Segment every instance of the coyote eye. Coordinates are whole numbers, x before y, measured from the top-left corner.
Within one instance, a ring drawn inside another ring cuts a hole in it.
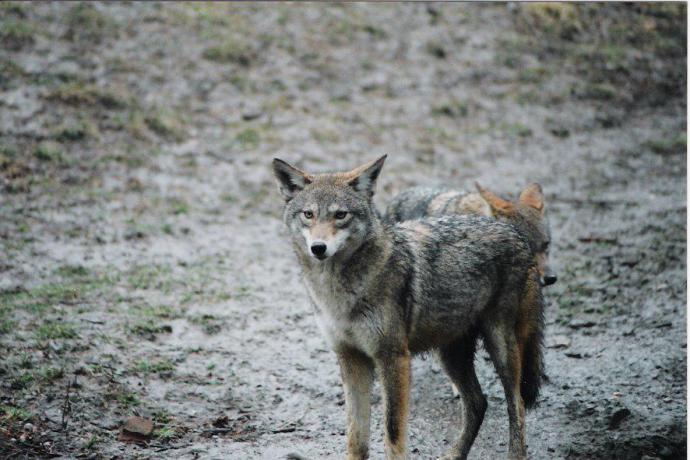
[[[347,215],[347,212],[345,211],[337,211],[334,216],[336,218],[334,219],[340,220],[344,219]]]
[[[304,216],[308,219],[312,219],[314,216],[313,212],[309,210],[305,210],[307,211],[303,211]]]
[[[549,248],[550,242],[546,241],[548,242],[544,242],[542,247],[542,251],[547,251]]]

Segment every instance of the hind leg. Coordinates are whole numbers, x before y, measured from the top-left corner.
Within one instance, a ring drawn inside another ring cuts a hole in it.
[[[506,325],[500,325],[486,331],[484,339],[488,350],[504,389],[509,420],[509,459],[526,459],[525,428],[524,418],[525,408],[520,391],[521,375],[521,355],[513,327]]]
[[[440,350],[439,356],[446,372],[459,392],[461,405],[461,423],[459,435],[452,448],[443,458],[445,460],[466,459],[482,423],[487,406],[487,402],[477,379],[474,366],[474,359],[476,339],[472,338],[457,342]]]

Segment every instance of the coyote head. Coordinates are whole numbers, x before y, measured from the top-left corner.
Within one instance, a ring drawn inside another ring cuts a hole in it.
[[[523,190],[515,203],[503,199],[479,185],[475,184],[482,198],[488,203],[495,218],[513,224],[527,239],[535,257],[543,286],[554,284],[557,280],[556,274],[552,272],[549,266],[549,255],[551,238],[549,225],[546,218],[544,197],[541,186],[537,183],[532,183]]]
[[[297,250],[306,257],[323,260],[333,257],[346,257],[358,249],[366,240],[377,218],[372,203],[376,180],[383,166],[386,156],[380,158],[347,172],[341,173],[309,174],[279,159],[273,159],[273,170],[279,190],[285,200],[284,219]]]

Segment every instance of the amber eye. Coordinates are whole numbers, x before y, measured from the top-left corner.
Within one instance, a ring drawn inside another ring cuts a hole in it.
[[[340,220],[344,219],[347,216],[347,212],[345,211],[337,211],[334,215],[335,219]]]
[[[307,210],[303,212],[304,216],[308,219],[312,219],[314,216],[313,212],[309,210]]]

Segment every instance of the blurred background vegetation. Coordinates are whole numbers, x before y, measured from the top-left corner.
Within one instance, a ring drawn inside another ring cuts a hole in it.
[[[468,138],[497,143],[507,150],[547,137],[564,140],[580,131],[623,128],[632,112],[686,103],[686,5],[682,3],[538,3],[480,5],[408,5],[403,23],[394,9],[382,6],[372,15],[371,5],[234,4],[224,3],[55,3],[1,2],[0,7],[0,343],[4,348],[0,372],[0,453],[11,455],[91,455],[112,440],[110,421],[135,412],[147,413],[157,424],[153,442],[159,447],[186,434],[190,421],[142,393],[138,382],[166,382],[185,362],[188,387],[225,385],[218,377],[221,358],[200,354],[201,344],[180,349],[154,342],[171,334],[173,324],[197,327],[205,342],[245,320],[262,291],[248,269],[233,271],[233,254],[208,252],[180,263],[148,258],[144,249],[168,248],[207,237],[217,244],[232,218],[252,229],[252,219],[280,216],[266,164],[275,153],[304,152],[305,163],[323,168],[353,150],[364,155],[385,145],[403,150],[408,163],[386,165],[391,178],[413,169],[451,180],[462,170],[477,173],[465,156],[444,163],[444,155],[475,149]],[[685,123],[681,114],[676,124],[654,131],[640,148],[665,158],[686,152]],[[81,412],[102,417],[104,426],[74,425],[73,437],[57,437],[50,433]],[[586,122],[558,118],[576,106],[595,114]],[[564,290],[558,302],[573,310],[582,292]],[[191,308],[201,304],[230,312],[228,317]],[[461,49],[476,47],[476,55],[458,65]],[[69,396],[78,375],[81,397]],[[524,113],[546,114],[538,122]],[[403,69],[433,69],[427,75]],[[236,436],[252,437],[249,428]],[[558,320],[570,321],[571,310]],[[398,138],[386,135],[405,130]]]

